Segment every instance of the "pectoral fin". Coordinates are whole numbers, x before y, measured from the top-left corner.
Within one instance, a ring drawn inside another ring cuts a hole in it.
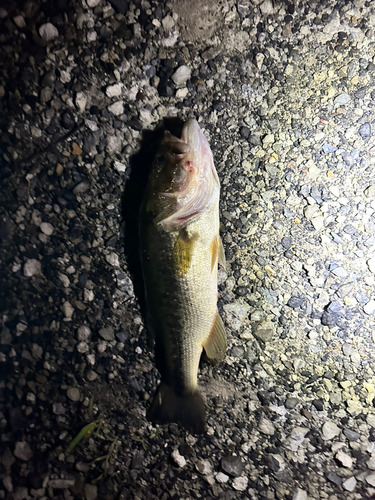
[[[217,312],[215,318],[209,337],[203,345],[206,355],[209,360],[215,360],[219,361],[224,359],[226,351],[226,335],[224,325],[218,311]]]
[[[177,273],[181,275],[185,275],[189,269],[193,253],[194,245],[198,235],[194,235],[190,237],[187,235],[185,231],[180,231],[179,235],[174,246],[173,253],[173,258],[175,265]]]
[[[210,250],[211,250],[211,272],[212,272],[217,264],[217,262],[220,262],[225,268],[225,255],[223,245],[221,239],[219,235],[217,235],[212,242]]]

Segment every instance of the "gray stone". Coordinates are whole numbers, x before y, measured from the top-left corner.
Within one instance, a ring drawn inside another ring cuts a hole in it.
[[[23,272],[24,276],[29,277],[35,276],[41,274],[42,268],[41,264],[38,260],[34,259],[27,259],[24,265],[24,267]]]
[[[33,457],[33,453],[28,443],[24,441],[20,441],[16,443],[14,453],[13,451],[14,456],[20,459],[25,461],[29,461]]]
[[[57,29],[53,24],[49,23],[44,23],[46,24],[41,25],[39,29],[39,33],[42,39],[46,41],[50,41],[58,37],[59,33]]]
[[[285,403],[285,407],[288,409],[294,409],[300,402],[300,400],[298,398],[294,397],[288,397]]]
[[[325,440],[330,440],[339,435],[341,431],[337,425],[334,422],[328,421],[323,424],[322,429],[322,439]]]
[[[98,333],[104,340],[109,341],[113,341],[115,338],[113,329],[111,326],[107,326],[109,327],[101,328]]]
[[[348,104],[351,100],[350,96],[346,93],[343,93],[339,95],[334,99],[334,105],[337,106],[342,106]]]
[[[73,479],[51,479],[48,483],[48,487],[52,488],[61,489],[66,489],[71,487],[74,486],[75,482],[75,480]]]
[[[80,393],[79,389],[75,388],[68,388],[67,393],[68,398],[72,401],[76,402],[79,401],[80,397]]]
[[[327,479],[334,484],[340,487],[342,486],[342,478],[336,473],[332,471],[331,471],[327,473]]]
[[[73,193],[76,195],[82,194],[86,192],[90,187],[90,183],[88,180],[84,180],[76,185],[73,189]]]
[[[98,496],[97,485],[87,484],[85,486],[85,499],[88,500],[96,500]]]
[[[361,137],[365,143],[368,142],[371,136],[371,127],[370,123],[366,122],[359,127],[358,132]]]
[[[346,436],[349,441],[358,441],[360,437],[360,435],[356,432],[349,429],[345,429],[343,432],[345,436]]]
[[[300,307],[304,303],[304,299],[302,299],[298,297],[292,297],[288,300],[287,305],[290,307],[294,309],[296,309]]]
[[[236,477],[240,476],[243,470],[244,466],[242,462],[240,457],[231,455],[227,455],[221,459],[221,466],[222,468],[229,476]]]
[[[90,328],[85,325],[82,325],[82,326],[78,328],[77,335],[78,340],[83,341],[84,341],[88,340],[91,335],[91,331]]]
[[[274,334],[274,328],[271,324],[267,324],[261,325],[256,329],[253,331],[253,335],[259,340],[263,341],[264,342],[270,342]]]

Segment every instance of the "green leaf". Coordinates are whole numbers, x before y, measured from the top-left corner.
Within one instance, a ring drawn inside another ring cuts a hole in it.
[[[91,422],[82,428],[81,430],[73,440],[72,440],[67,449],[67,453],[71,452],[75,447],[78,443],[79,444],[82,439],[86,437],[89,437],[91,434],[99,424],[99,421],[93,421],[95,422]]]

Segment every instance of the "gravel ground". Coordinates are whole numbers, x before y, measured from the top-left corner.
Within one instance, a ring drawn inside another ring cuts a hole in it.
[[[375,3],[370,1],[293,1],[177,0],[171,2],[112,0],[3,1],[0,7],[0,262],[0,376],[0,499],[100,499],[312,499],[347,500],[375,498],[375,293],[375,142],[372,132],[375,122]],[[227,267],[220,270],[219,305],[228,333],[228,357],[217,367],[201,366],[200,382],[208,407],[208,431],[195,437],[174,424],[155,428],[144,418],[159,377],[143,323],[143,307],[137,245],[137,213],[151,159],[163,128],[177,129],[180,120],[195,115],[210,141],[222,186],[221,217]],[[85,436],[72,450],[67,449],[83,427]]]

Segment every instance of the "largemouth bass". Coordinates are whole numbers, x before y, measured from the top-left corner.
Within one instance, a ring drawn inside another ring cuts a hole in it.
[[[224,358],[226,349],[226,338],[224,326],[217,310],[217,281],[218,261],[224,262],[224,252],[219,233],[219,203],[220,185],[209,144],[195,119],[190,119],[184,122],[181,139],[166,131],[150,175],[141,208],[140,225],[141,256],[150,326],[155,338],[157,366],[161,374],[161,381],[147,416],[154,423],[178,422],[193,432],[204,432],[206,419],[205,403],[198,389],[198,368],[203,348],[209,360],[220,360]]]

